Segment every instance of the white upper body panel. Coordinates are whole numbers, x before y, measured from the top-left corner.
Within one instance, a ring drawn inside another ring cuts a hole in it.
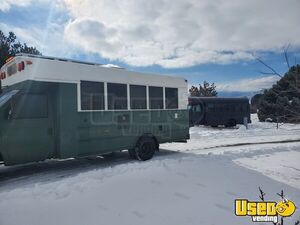
[[[4,71],[8,66],[14,63],[18,63],[22,61],[29,61],[33,64],[26,65],[24,70],[6,78],[2,81],[4,86],[9,86],[26,80],[49,81],[55,82],[76,83],[80,82],[81,80],[120,83],[141,84],[145,85],[158,86],[183,87],[187,87],[186,81],[182,78],[162,75],[150,74],[146,74],[135,72],[125,70],[125,69],[113,67],[107,67],[104,65],[93,64],[90,65],[77,62],[57,60],[52,60],[48,58],[41,58],[26,56],[16,56],[13,60],[2,67],[0,71]]]
[[[179,109],[186,109],[188,95],[187,88],[188,90],[187,81],[183,78],[170,76],[151,74],[147,74],[129,71],[121,68],[113,67],[108,67],[103,65],[69,60],[46,57],[39,57],[27,55],[20,55],[4,65],[1,69],[1,72],[6,72],[6,77],[2,81],[2,87],[9,86],[28,80],[51,82],[72,83],[80,84],[80,81],[92,81],[118,83],[131,84],[150,86],[169,87],[178,88]],[[24,62],[25,66],[24,70],[15,72],[16,73],[8,77],[7,68],[16,62],[17,66],[19,62]]]

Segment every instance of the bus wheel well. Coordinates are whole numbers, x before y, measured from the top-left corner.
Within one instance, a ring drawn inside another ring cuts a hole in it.
[[[156,150],[159,151],[159,143],[156,137],[154,135],[153,138],[155,142],[156,146]]]

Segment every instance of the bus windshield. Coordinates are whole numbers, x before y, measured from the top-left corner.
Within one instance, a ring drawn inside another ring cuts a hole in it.
[[[0,95],[0,107],[1,107],[13,97],[11,96],[14,96],[17,92],[18,94],[19,90],[14,90],[10,91],[2,95]]]
[[[199,105],[188,105],[188,110],[193,111],[191,112],[196,112],[201,113],[202,112],[202,108],[201,105],[197,104]]]

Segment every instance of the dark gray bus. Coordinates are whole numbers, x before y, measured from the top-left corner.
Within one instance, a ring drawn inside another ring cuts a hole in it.
[[[244,124],[244,118],[247,117],[248,123],[251,123],[250,112],[250,107],[248,98],[229,98],[207,97],[189,97],[189,118],[190,126],[199,125],[204,125],[216,127],[220,125],[224,125],[226,127],[231,127],[236,126],[236,124]]]

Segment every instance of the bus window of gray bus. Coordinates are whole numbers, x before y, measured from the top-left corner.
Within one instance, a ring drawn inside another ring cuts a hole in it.
[[[197,112],[201,113],[202,111],[202,106],[199,104],[195,105],[188,105],[188,110],[189,110],[193,112]]]
[[[215,108],[214,104],[212,103],[208,103],[207,105],[208,111],[209,111],[213,112]]]

